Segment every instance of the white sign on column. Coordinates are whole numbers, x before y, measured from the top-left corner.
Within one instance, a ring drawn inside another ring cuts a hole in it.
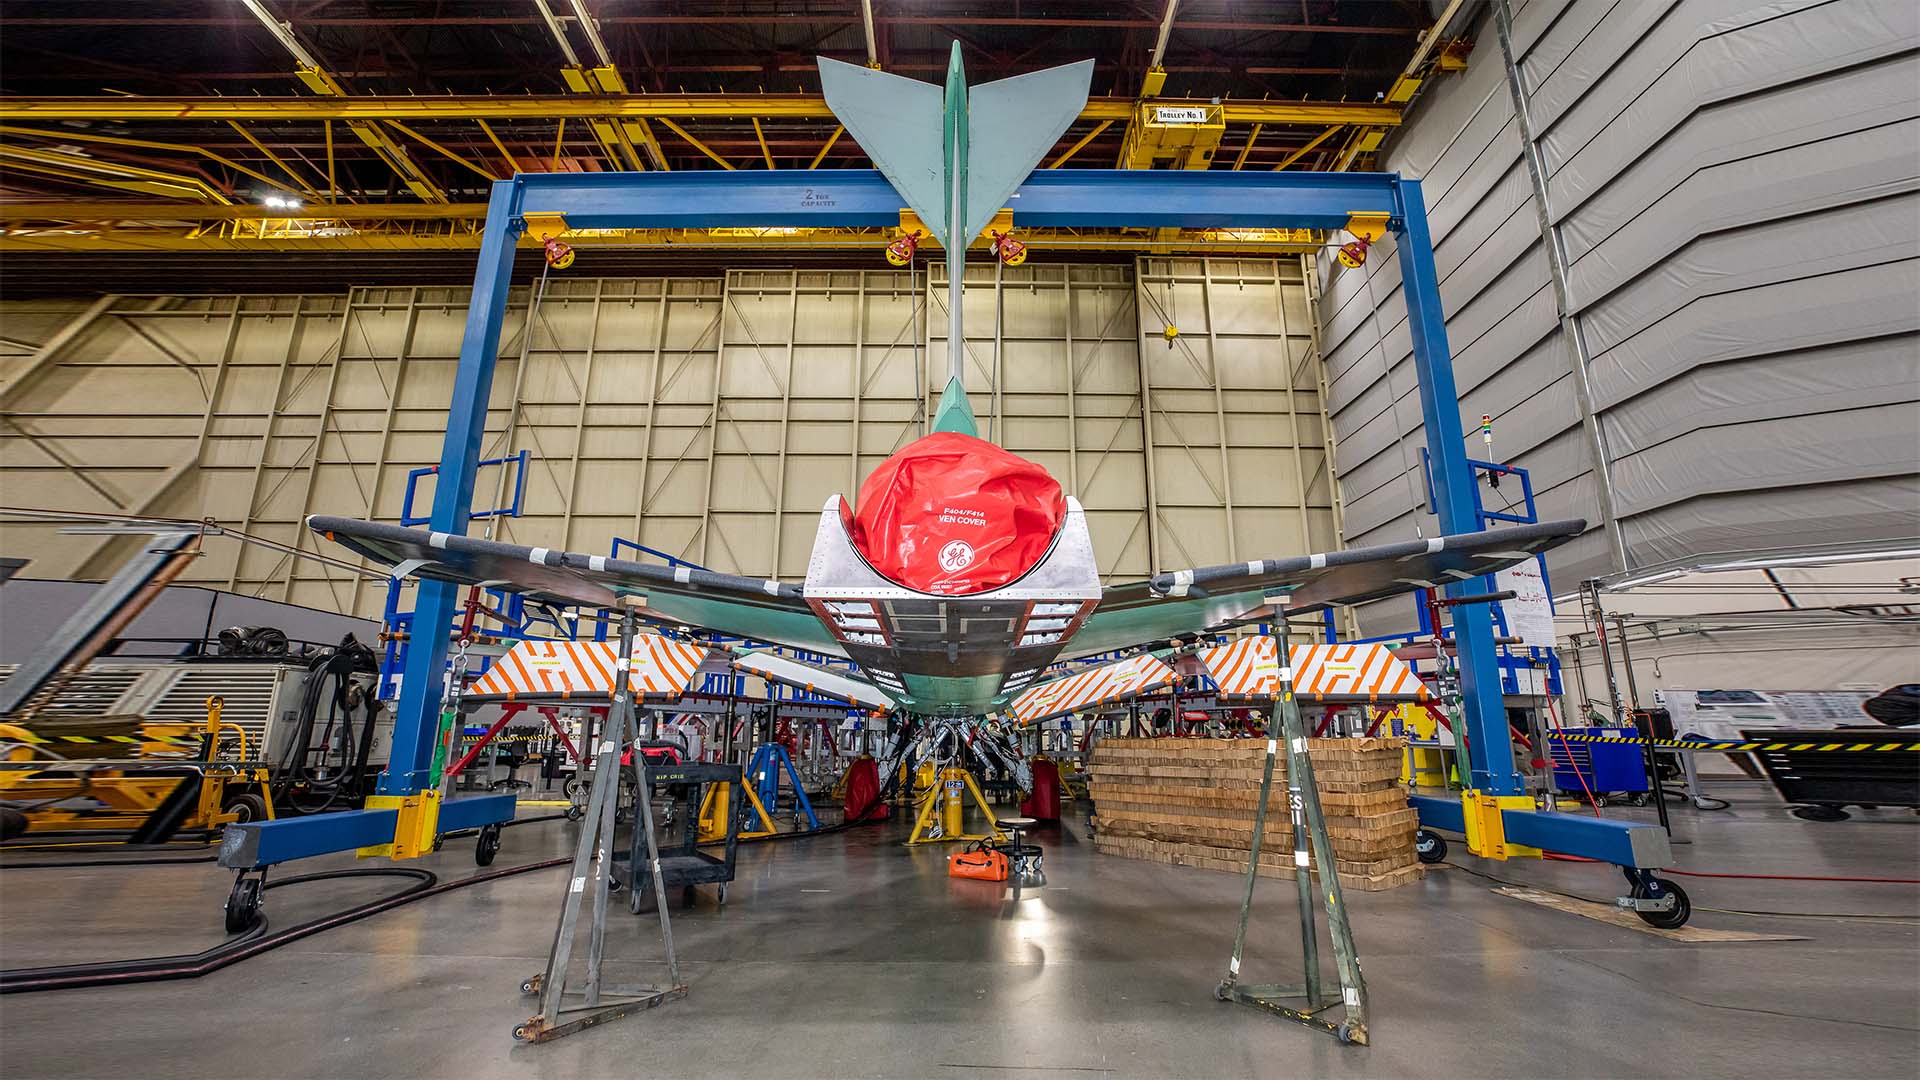
[[[1497,572],[1495,577],[1497,590],[1515,592],[1515,598],[1500,602],[1507,624],[1507,635],[1520,638],[1522,646],[1552,649],[1555,645],[1552,601],[1545,584],[1542,567],[1537,557]]]

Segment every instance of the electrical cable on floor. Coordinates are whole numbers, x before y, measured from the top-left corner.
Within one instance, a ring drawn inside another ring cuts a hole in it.
[[[278,932],[267,933],[264,916],[242,935],[195,954],[0,971],[0,994],[33,992],[200,977],[294,941],[418,900],[457,889],[568,863],[570,859],[563,857],[484,873],[444,883],[428,870],[409,867],[352,868],[298,875],[266,883],[266,890],[320,880],[380,876],[415,878],[416,884],[406,889]]]
[[[88,867],[170,865],[198,865],[217,861],[217,853],[180,858],[116,858],[21,862],[0,860],[0,870],[83,868]]]
[[[1725,909],[1694,905],[1693,910],[1752,917],[1781,917],[1838,920],[1901,921],[1920,925],[1920,918],[1903,914],[1825,912],[1787,912],[1744,909]],[[1448,860],[1443,864],[1481,878],[1514,888],[1521,888],[1608,907],[1614,907],[1614,901],[1591,898],[1533,883],[1506,879]],[[1597,862],[1597,860],[1569,859],[1563,861]],[[1671,870],[1662,870],[1662,874],[1679,873]]]
[[[1812,1021],[1907,1032],[1920,1031],[1913,1027],[1852,1018],[1760,1008],[1709,1001],[1687,996],[1674,990],[1666,982],[1649,982],[1606,966],[1589,957],[1573,951],[1558,954],[1565,959],[1588,966],[1647,989],[1653,993],[1662,994],[1698,1007],[1778,1017],[1801,1021]]]
[[[1920,879],[1906,878],[1840,876],[1736,873],[1728,872],[1713,872],[1664,868],[1660,872],[1668,875],[1712,878],[1855,883],[1898,884],[1920,884]],[[1545,853],[1542,858],[1555,861],[1590,863],[1610,865],[1601,861],[1580,856],[1560,853]]]
[[[266,882],[265,890],[314,881],[379,876],[416,878],[417,884],[387,897],[379,898],[278,932],[268,933],[264,915],[247,931],[199,953],[0,971],[0,994],[36,992],[200,977],[279,946],[419,900],[457,889],[571,863],[571,857],[560,857],[442,882],[430,871],[413,867],[357,867],[298,875]],[[740,839],[738,843],[805,838],[832,834],[885,819],[872,814],[886,804],[883,797],[856,818],[811,830]],[[513,825],[563,819],[564,813],[503,823]],[[101,863],[76,861],[46,866],[89,866]]]

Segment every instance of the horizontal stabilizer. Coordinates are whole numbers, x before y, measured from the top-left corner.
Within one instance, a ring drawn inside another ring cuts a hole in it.
[[[1086,60],[973,87],[969,92],[969,166],[966,182],[964,243],[971,243],[987,226],[1085,108],[1095,61]]]
[[[977,238],[1085,108],[1095,62],[1087,60],[967,88],[958,45],[954,43],[945,87],[824,58],[818,61],[824,96],[830,109],[942,247],[963,249]]]
[[[946,245],[948,216],[945,153],[942,143],[944,126],[944,96],[940,86],[822,57],[818,62],[824,96],[831,111],[940,243]]]

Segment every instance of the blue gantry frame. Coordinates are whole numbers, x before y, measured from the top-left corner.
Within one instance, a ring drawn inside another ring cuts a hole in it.
[[[1017,223],[1035,227],[1134,227],[1343,229],[1355,214],[1386,214],[1397,240],[1440,528],[1450,534],[1477,530],[1473,466],[1468,462],[1423,195],[1419,183],[1391,174],[1066,169],[1037,171],[1008,201]],[[769,171],[531,174],[496,183],[491,193],[429,524],[436,531],[465,534],[518,238],[529,215],[563,215],[572,230],[696,227],[884,227],[898,224],[902,200],[885,178],[874,170],[773,170]],[[1456,631],[1475,788],[1494,794],[1522,794],[1521,778],[1513,763],[1490,619],[1483,605],[1456,609]],[[436,636],[411,647],[397,711],[390,768],[378,781],[382,794],[414,793],[427,786],[449,642]],[[416,626],[449,626],[458,604],[458,586],[423,580],[417,597]],[[1613,861],[1622,846],[1590,843],[1591,826],[1580,826],[1546,847]],[[1482,587],[1470,581],[1448,587],[1462,596]],[[1539,825],[1552,833],[1558,814],[1541,814]]]

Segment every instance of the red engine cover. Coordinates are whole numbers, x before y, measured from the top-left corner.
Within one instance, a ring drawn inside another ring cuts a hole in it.
[[[879,465],[862,485],[848,531],[853,542],[872,567],[890,580],[917,591],[946,595],[979,593],[1006,585],[1030,570],[1044,555],[1066,514],[1066,501],[1059,484],[1040,466],[979,438],[952,432],[938,432],[915,441]]]

